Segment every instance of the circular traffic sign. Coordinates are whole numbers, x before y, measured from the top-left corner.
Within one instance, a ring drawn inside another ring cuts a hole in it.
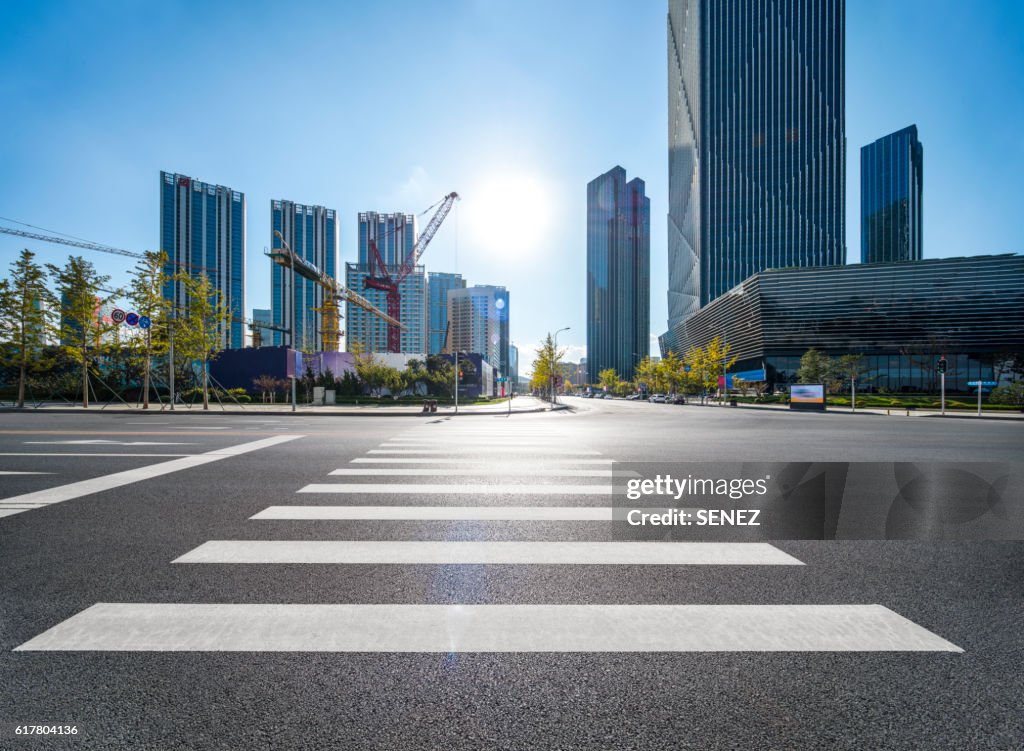
[[[111,320],[116,323],[120,323],[124,322],[126,318],[126,314],[123,310],[118,308],[114,308],[111,312]]]
[[[125,317],[125,322],[130,326],[136,326],[139,322],[139,315],[134,312],[129,312]]]
[[[151,325],[151,319],[147,316],[140,316],[138,322],[138,326],[143,329],[148,329]]]

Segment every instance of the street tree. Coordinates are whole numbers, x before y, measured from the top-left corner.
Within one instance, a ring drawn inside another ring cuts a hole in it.
[[[674,394],[681,391],[685,380],[684,375],[684,361],[671,350],[657,363],[657,369],[661,380],[664,384],[667,392]]]
[[[175,279],[184,285],[188,306],[183,312],[179,310],[174,321],[175,352],[192,366],[197,362],[201,369],[200,377],[204,411],[209,409],[209,363],[224,350],[231,314],[220,290],[216,288],[206,274],[192,275],[184,271],[175,274]]]
[[[167,326],[171,303],[164,295],[165,285],[171,280],[167,270],[167,255],[163,252],[147,251],[137,264],[127,291],[128,300],[136,312],[150,319],[150,326],[142,331],[141,335],[131,338],[128,343],[132,359],[140,363],[143,371],[143,409],[149,409],[150,383],[153,357],[166,353],[168,349]]]
[[[855,400],[856,382],[862,379],[865,372],[865,359],[863,354],[847,354],[833,360],[832,376],[838,383],[837,392],[844,382],[849,382],[851,390],[851,401]]]
[[[70,256],[64,268],[47,263],[47,268],[53,278],[56,291],[60,297],[61,311],[60,336],[62,349],[81,369],[81,381],[83,408],[89,408],[89,372],[95,360],[102,352],[105,346],[105,338],[119,327],[118,323],[104,322],[100,314],[102,308],[121,291],[104,289],[111,277],[98,274],[92,263],[78,256]]]
[[[797,376],[798,383],[805,384],[825,384],[830,378],[834,371],[834,363],[829,356],[815,349],[815,347],[807,350],[801,358]]]
[[[553,377],[561,372],[559,366],[567,350],[557,348],[552,334],[548,333],[544,341],[535,351],[535,358],[533,362],[533,372],[530,383],[531,389],[543,390],[552,388]]]
[[[617,393],[621,380],[614,368],[607,368],[599,372],[599,385],[602,389],[611,393]]]
[[[51,359],[47,344],[55,330],[54,319],[55,297],[48,287],[45,269],[34,261],[34,254],[26,248],[11,264],[9,278],[0,281],[0,339],[7,344],[0,353],[0,358],[4,365],[17,368],[18,382],[16,403],[19,408],[24,407],[26,382],[32,372],[41,372],[51,365]]]

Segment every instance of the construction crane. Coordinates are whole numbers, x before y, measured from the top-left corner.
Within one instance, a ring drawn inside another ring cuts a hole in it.
[[[401,316],[401,303],[400,284],[412,273],[419,262],[426,248],[459,197],[456,192],[451,192],[435,205],[439,207],[424,230],[417,239],[410,253],[401,264],[392,270],[385,264],[374,239],[369,239],[370,263],[371,273],[364,278],[364,289],[369,288],[386,292],[387,313],[390,318],[387,339],[387,351],[393,353],[401,352],[401,325],[398,321]]]
[[[390,325],[404,328],[399,319],[388,314],[378,308],[369,300],[344,286],[312,264],[294,253],[280,231],[274,229],[274,235],[280,240],[282,247],[265,251],[274,263],[285,268],[290,268],[296,274],[321,286],[325,292],[325,300],[322,306],[312,309],[322,314],[323,318],[322,335],[324,351],[338,351],[340,335],[338,304],[339,300],[351,303],[383,319]]]
[[[145,255],[141,253],[82,240],[32,232],[0,226],[0,233],[51,243],[75,247],[138,259],[144,259]],[[279,331],[289,331],[281,327],[249,320],[238,316],[232,316],[232,321],[239,322],[249,326],[253,335],[254,347],[258,347],[261,340],[260,329],[264,328]],[[185,264],[167,260],[168,265],[208,272],[217,270],[209,267],[196,264]],[[112,290],[100,290],[108,293]]]

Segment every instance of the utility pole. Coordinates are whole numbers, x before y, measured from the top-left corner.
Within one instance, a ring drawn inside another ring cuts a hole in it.
[[[171,315],[168,324],[169,346],[169,387],[170,411],[174,411],[175,397],[174,368],[174,312],[172,306]]]
[[[459,380],[458,358],[459,352],[458,350],[453,350],[454,356],[454,400],[455,414],[458,414],[458,402]]]

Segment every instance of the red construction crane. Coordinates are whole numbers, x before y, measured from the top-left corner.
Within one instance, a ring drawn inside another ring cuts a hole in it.
[[[426,210],[439,206],[437,210],[415,242],[411,252],[398,267],[390,268],[385,264],[374,239],[369,239],[370,274],[364,278],[364,289],[369,288],[386,292],[386,306],[388,316],[395,320],[401,320],[401,297],[399,289],[401,283],[412,273],[433,237],[459,197],[457,193],[453,192]],[[393,353],[401,352],[401,331],[399,326],[392,323],[388,324],[387,351]]]

